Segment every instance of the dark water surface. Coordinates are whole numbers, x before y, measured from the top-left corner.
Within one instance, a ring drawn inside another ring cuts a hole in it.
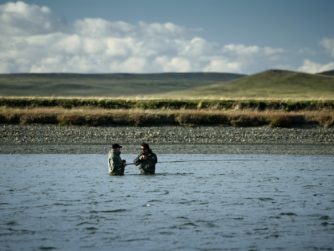
[[[157,167],[157,176],[141,176],[135,166],[128,166],[124,177],[108,176],[106,155],[53,154],[17,155],[0,155],[0,250],[334,250],[334,156],[318,155],[252,155],[248,154],[228,155],[217,154],[207,155],[196,154],[158,155],[160,161],[185,160],[190,162],[160,163]],[[132,160],[135,155],[122,155],[128,160]],[[223,161],[197,161],[195,160],[225,160]]]

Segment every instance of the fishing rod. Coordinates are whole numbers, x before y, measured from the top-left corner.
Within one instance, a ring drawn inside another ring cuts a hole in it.
[[[217,160],[210,159],[208,160],[179,160],[165,161],[161,161],[157,162],[158,164],[161,163],[175,163],[192,162],[221,162],[238,161],[252,161],[255,159],[231,159],[221,160],[217,159]],[[135,163],[128,163],[130,164],[126,164],[126,166],[131,165],[135,165]]]

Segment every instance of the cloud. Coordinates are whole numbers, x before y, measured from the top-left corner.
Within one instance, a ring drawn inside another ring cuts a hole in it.
[[[40,6],[19,1],[15,3],[11,2],[0,5],[0,73],[27,72],[73,72],[84,73],[127,72],[178,72],[201,71],[235,72],[258,71],[261,64],[267,66],[278,60],[285,52],[282,48],[262,47],[255,45],[234,44],[222,45],[208,41],[202,37],[193,34],[193,30],[169,22],[165,23],[152,23],[140,22],[132,24],[120,21],[112,21],[99,18],[85,18],[77,20],[69,24],[55,16],[47,6]],[[324,47],[331,51],[332,46],[329,41],[323,40]]]
[[[270,68],[277,68],[277,66],[282,64],[281,61],[284,60],[284,56],[286,52],[284,49],[280,48],[265,47],[261,47],[256,45],[232,44],[228,44],[222,47],[222,54],[225,56],[223,60],[215,60],[205,69],[211,69],[213,65],[223,65],[236,72],[241,72],[240,69],[243,70],[247,69],[248,72],[255,72],[259,71],[259,65],[261,68],[260,70],[264,70]]]
[[[322,63],[315,62],[309,59],[305,59],[303,62],[302,66],[298,67],[298,71],[309,73],[316,73],[333,70],[334,68],[334,62]],[[320,42],[320,44],[325,50],[329,55],[329,56],[334,58],[334,38],[323,38]]]
[[[242,44],[228,44],[223,47],[223,52],[227,53],[231,53],[242,56],[246,56],[253,55],[259,53],[260,50],[258,46],[246,46]]]
[[[333,70],[334,68],[334,62],[330,62],[326,64],[321,64],[314,62],[313,62],[310,60],[304,60],[303,65],[297,69],[300,70],[298,71],[309,73],[318,73],[326,71]]]
[[[134,26],[124,22],[110,22],[106,20],[98,18],[86,18],[84,19],[75,21],[74,26],[74,32],[75,32],[80,35],[86,37],[92,37],[96,38],[112,36],[113,37],[123,37],[127,35],[135,32],[135,28]]]
[[[298,54],[310,56],[312,56],[316,55],[316,52],[313,50],[309,48],[305,47],[298,49]]]
[[[285,52],[284,49],[280,48],[265,47],[261,47],[254,45],[246,46],[248,45],[238,44],[228,44],[223,47],[223,52],[233,54],[244,57],[257,55],[257,56],[261,55],[262,56],[276,56],[281,54]]]
[[[160,56],[162,57],[157,57],[155,61],[158,66],[165,72],[187,72],[192,71],[191,63],[188,59],[180,57],[172,57]]]
[[[328,52],[330,53],[331,57],[333,57],[334,59],[334,38],[326,38],[322,39],[320,43],[327,51]]]
[[[43,34],[52,32],[61,29],[64,25],[62,21],[54,16],[49,8],[45,6],[29,5],[24,2],[20,2],[12,3],[11,2],[6,4],[0,5],[0,32],[2,35],[17,35],[21,36],[26,35]]]
[[[241,63],[237,62],[234,62],[229,60],[225,60],[220,58],[216,58],[216,59],[209,60],[211,61],[204,67],[204,71],[213,72],[219,72],[223,71],[228,72],[240,72],[240,70],[242,67]]]

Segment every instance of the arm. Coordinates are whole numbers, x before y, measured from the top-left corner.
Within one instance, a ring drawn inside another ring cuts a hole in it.
[[[113,169],[120,170],[123,166],[124,168],[124,163],[119,157],[115,156],[113,156],[112,161],[112,162]]]
[[[140,154],[135,158],[134,163],[137,167],[141,162],[142,162],[140,158],[141,156],[141,154]]]
[[[108,165],[111,169],[112,165],[112,155],[110,151],[108,154]]]
[[[154,153],[153,152],[150,156],[150,160],[155,164],[158,162],[157,155]]]

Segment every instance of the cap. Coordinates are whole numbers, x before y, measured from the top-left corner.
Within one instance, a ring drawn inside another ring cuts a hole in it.
[[[150,148],[148,143],[143,142],[141,145],[143,148],[148,149]]]
[[[112,147],[112,149],[121,148],[122,148],[122,146],[116,143],[117,144],[113,144]]]

